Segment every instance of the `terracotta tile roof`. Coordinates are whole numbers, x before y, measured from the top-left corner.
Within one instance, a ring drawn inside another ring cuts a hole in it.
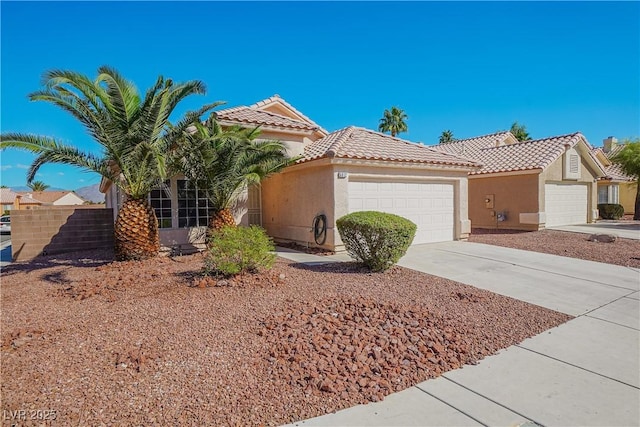
[[[35,199],[40,201],[46,204],[53,203],[66,195],[70,193],[75,193],[71,191],[26,191],[24,192],[18,192],[18,194],[25,196],[29,194]],[[80,196],[77,197],[81,198]]]
[[[623,170],[620,164],[612,163],[605,167],[606,179],[617,181],[634,181],[637,179],[635,177],[627,175]],[[615,144],[609,152],[604,153],[606,157],[610,160],[616,155],[624,148],[624,144]],[[602,149],[598,148],[597,151]]]
[[[0,204],[4,205],[13,204],[17,195],[22,195],[21,202],[23,204],[42,204],[42,202],[31,197],[11,190],[8,188],[0,188]]]
[[[434,146],[435,149],[449,153],[466,156],[475,160],[483,165],[482,169],[470,173],[473,175],[541,169],[545,168],[560,157],[566,150],[565,146],[574,147],[580,140],[584,141],[588,148],[593,161],[600,164],[592,152],[592,147],[580,132],[540,139],[511,143],[504,143],[515,140],[510,132],[500,132],[496,133]]]
[[[275,103],[279,103],[286,106],[288,108],[295,114],[299,116],[303,121],[308,123],[327,134],[329,133],[319,125],[312,120],[307,116],[298,110],[285,100],[276,94],[266,99],[258,102],[250,106],[250,108],[259,109],[270,106]]]
[[[319,140],[305,147],[305,157],[299,161],[304,162],[321,158],[340,158],[374,160],[383,160],[404,162],[438,164],[458,166],[475,167],[480,166],[475,162],[463,157],[441,152],[429,147],[404,140],[363,128],[351,126],[334,132]]]
[[[270,126],[281,128],[315,131],[320,131],[326,134],[327,132],[318,125],[281,98],[277,95],[255,103],[250,106],[240,106],[226,109],[215,112],[216,117],[220,120],[243,124]],[[294,119],[262,109],[277,102],[278,102],[283,105],[292,110],[294,114],[300,116],[300,120]]]

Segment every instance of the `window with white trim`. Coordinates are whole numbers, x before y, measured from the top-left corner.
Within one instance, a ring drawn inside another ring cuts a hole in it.
[[[619,204],[619,184],[611,184],[604,186],[598,186],[598,204]]]
[[[188,227],[207,226],[210,215],[214,212],[213,208],[209,206],[209,201],[203,191],[198,189],[195,185],[184,179],[177,179],[177,186],[178,220],[178,227],[183,228]]]

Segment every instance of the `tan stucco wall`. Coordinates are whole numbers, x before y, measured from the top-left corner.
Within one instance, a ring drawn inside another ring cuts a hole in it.
[[[619,199],[620,203],[624,208],[625,214],[634,214],[635,206],[635,202],[637,191],[637,182],[631,182],[627,183],[620,183],[619,188]]]
[[[368,162],[363,163],[325,159],[304,165],[298,165],[268,179],[262,185],[263,226],[274,239],[288,241],[316,246],[311,229],[314,217],[321,212],[327,216],[327,241],[322,247],[334,250],[344,250],[334,221],[349,212],[348,191],[349,179],[365,178],[385,181],[402,181],[450,183],[454,185],[455,239],[463,239],[469,236],[471,226],[468,217],[467,198],[468,194],[466,170],[427,169],[423,167],[395,166],[389,167],[388,161],[375,164]],[[342,173],[347,175],[343,178],[337,177]]]
[[[598,219],[597,206],[597,183],[598,173],[587,164],[583,155],[581,155],[581,169],[580,178],[576,180],[563,180],[563,155],[559,158],[543,171],[540,175],[540,180],[539,184],[542,188],[540,200],[540,211],[545,212],[544,183],[586,183],[588,188],[588,208],[589,222],[593,222]]]
[[[321,167],[304,167],[296,166],[269,178],[262,183],[262,225],[274,239],[284,241],[293,241],[303,244],[315,245],[313,234],[311,230],[315,216],[321,213],[327,215],[327,238],[324,247],[332,250],[335,244],[334,237],[335,218],[334,213],[334,193],[333,174],[330,166],[326,165]]]
[[[539,173],[535,173],[494,177],[488,176],[471,176],[469,180],[469,217],[474,228],[503,228],[529,230],[539,230],[539,224],[521,224],[520,219],[520,214],[537,214],[539,210]],[[500,222],[496,221],[498,212],[504,212],[507,220]],[[485,198],[493,196],[493,208],[486,207]]]

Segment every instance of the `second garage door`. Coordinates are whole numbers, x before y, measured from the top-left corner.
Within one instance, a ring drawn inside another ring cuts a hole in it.
[[[350,181],[348,185],[349,197],[349,212],[363,211],[368,210],[392,213],[406,218],[417,224],[418,228],[414,239],[413,244],[427,243],[454,240],[454,195],[453,184],[439,183],[395,182]]]
[[[576,224],[583,224],[587,222],[588,200],[588,190],[587,185],[575,184],[545,184],[545,200],[546,222],[546,227]]]

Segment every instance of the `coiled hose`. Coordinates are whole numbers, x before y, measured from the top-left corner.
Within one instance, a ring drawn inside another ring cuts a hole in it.
[[[325,214],[319,214],[314,217],[312,230],[314,235],[314,239],[315,243],[319,245],[323,245],[326,241],[327,233],[327,218]]]

